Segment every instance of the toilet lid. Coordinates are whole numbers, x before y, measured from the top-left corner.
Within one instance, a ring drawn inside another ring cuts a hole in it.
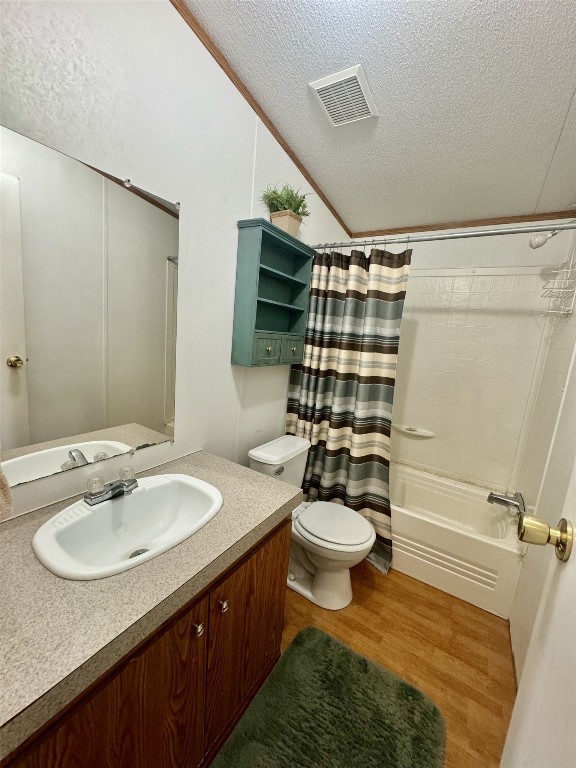
[[[330,502],[314,502],[301,513],[298,517],[299,526],[314,537],[332,543],[344,545],[358,545],[363,544],[369,540],[373,533],[373,527],[362,515],[342,505]]]

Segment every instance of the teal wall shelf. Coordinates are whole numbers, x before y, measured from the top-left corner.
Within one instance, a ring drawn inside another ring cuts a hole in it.
[[[248,367],[297,363],[302,361],[308,308],[310,276],[314,251],[306,245],[262,218],[238,221],[239,230],[236,279],[236,287],[232,352],[232,363]]]

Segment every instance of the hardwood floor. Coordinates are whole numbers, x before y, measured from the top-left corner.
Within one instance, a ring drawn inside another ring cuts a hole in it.
[[[508,622],[469,604],[395,571],[385,576],[365,561],[352,570],[354,600],[345,610],[332,612],[314,605],[288,588],[282,649],[286,649],[301,628],[313,625],[327,632],[361,654],[391,670],[430,696],[443,712],[446,728],[446,749],[445,768],[489,768],[498,767],[516,693]]]

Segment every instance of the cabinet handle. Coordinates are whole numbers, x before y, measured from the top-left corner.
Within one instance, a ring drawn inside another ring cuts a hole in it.
[[[221,607],[221,612],[224,613],[228,611],[229,609],[229,600],[219,600],[218,602]]]
[[[273,347],[270,346],[266,347],[266,352],[269,354],[273,353],[272,352],[272,348]]]
[[[205,626],[204,622],[199,624],[193,624],[193,627],[195,631],[195,637],[199,637],[203,635],[205,631]]]
[[[292,348],[292,353],[296,353],[297,349],[296,345],[295,347],[294,345]]]

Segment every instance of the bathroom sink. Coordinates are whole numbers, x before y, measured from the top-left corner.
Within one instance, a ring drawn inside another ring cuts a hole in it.
[[[113,575],[144,563],[180,543],[206,525],[221,508],[223,501],[221,493],[212,485],[187,475],[167,474],[139,479],[137,488],[131,493],[91,506],[82,499],[63,510],[40,527],[34,536],[32,544],[36,557],[53,573],[64,578],[79,580],[97,579]]]
[[[10,486],[51,475],[62,471],[62,465],[69,460],[69,451],[76,449],[81,450],[89,463],[93,462],[96,455],[103,452],[109,457],[129,452],[134,449],[130,446],[119,441],[100,440],[69,444],[39,451],[2,462],[2,469]]]

